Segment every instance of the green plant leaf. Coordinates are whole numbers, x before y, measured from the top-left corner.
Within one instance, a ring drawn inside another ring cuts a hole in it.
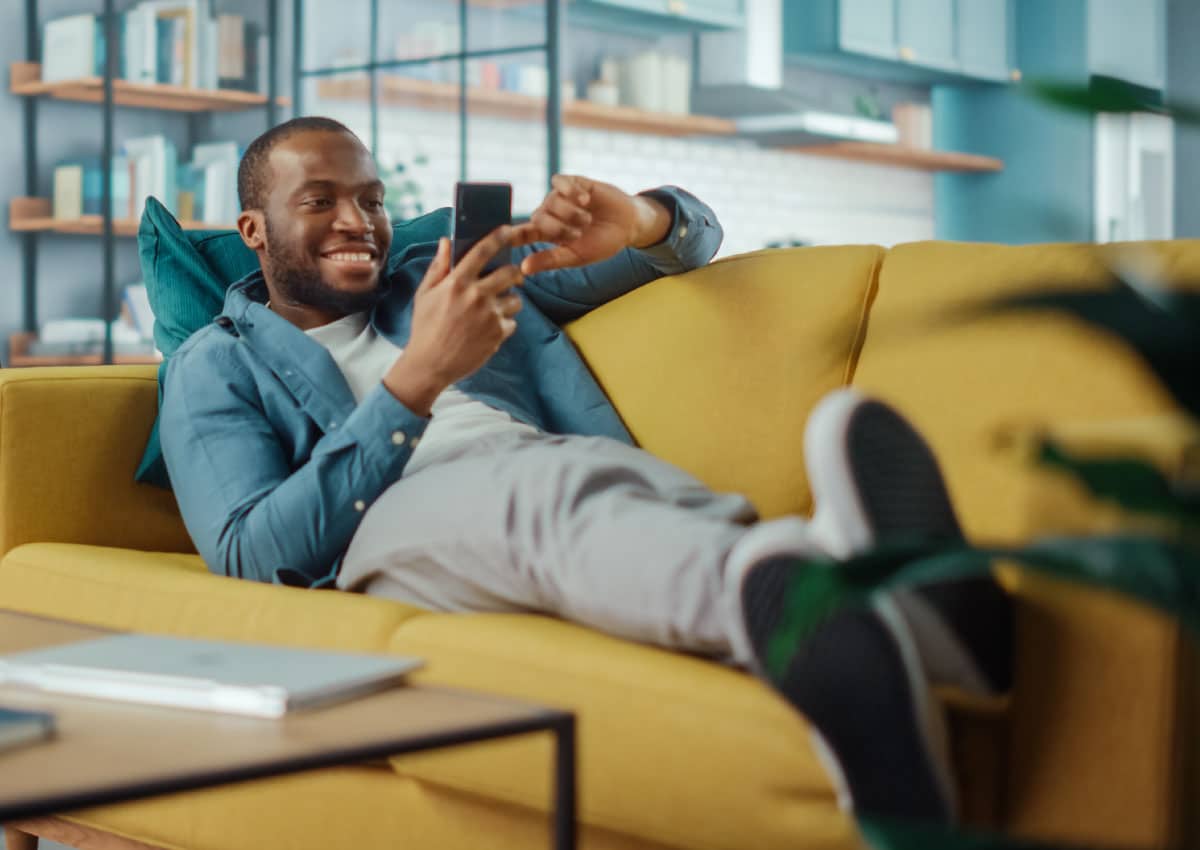
[[[1200,106],[1175,102],[1165,104],[1157,91],[1115,78],[1096,74],[1085,84],[1034,79],[1027,82],[1025,88],[1031,96],[1064,109],[1092,114],[1103,113],[1125,113],[1148,112],[1168,116],[1181,123],[1192,124],[1200,123]]]
[[[768,639],[765,662],[766,672],[776,682],[783,677],[797,647],[832,614],[846,607],[865,603],[870,593],[906,564],[926,558],[943,551],[944,544],[923,540],[909,540],[892,538],[874,549],[842,563],[820,558],[807,561],[793,572],[784,591],[785,598],[779,622]]]
[[[1177,489],[1156,467],[1138,458],[1130,457],[1083,458],[1071,454],[1051,440],[1044,440],[1039,443],[1036,459],[1043,466],[1061,470],[1074,476],[1097,498],[1113,502],[1129,510],[1161,516],[1175,520],[1192,521],[1200,520],[1200,507],[1193,495]]]
[[[895,571],[876,590],[883,593],[892,588],[967,577],[987,573],[997,559],[1016,561],[1029,570],[1055,578],[1119,593],[1175,617],[1200,637],[1200,552],[1168,540],[1140,535],[1112,535],[1108,536],[1047,538],[1024,547],[970,547],[948,548],[937,554],[914,561]]]

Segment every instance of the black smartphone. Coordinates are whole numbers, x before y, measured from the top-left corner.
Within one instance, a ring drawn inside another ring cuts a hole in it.
[[[452,265],[456,265],[469,250],[481,239],[500,226],[511,224],[512,186],[508,183],[459,182],[455,183],[453,219],[451,232],[452,252]],[[500,267],[511,263],[511,249],[505,246],[485,265],[484,274]]]

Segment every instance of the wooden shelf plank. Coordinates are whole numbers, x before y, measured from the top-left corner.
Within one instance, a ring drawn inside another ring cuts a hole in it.
[[[708,116],[655,113],[624,106],[608,106],[584,100],[574,100],[563,103],[563,123],[567,126],[668,136],[702,135],[729,136],[736,134],[736,124],[730,120]],[[857,142],[838,142],[811,146],[781,148],[789,152],[933,171],[987,172],[1003,170],[1002,160],[968,154],[917,149],[903,146]],[[390,76],[380,79],[380,99],[382,104],[440,111],[458,110],[460,87],[456,84]],[[545,115],[545,99],[506,91],[472,88],[466,93],[470,114],[540,121]],[[364,100],[369,96],[369,81],[361,79],[322,80],[318,85],[318,96],[329,99]]]
[[[842,159],[934,171],[983,172],[995,172],[1003,170],[1004,164],[1002,160],[976,155],[864,142],[838,142],[834,144],[790,147],[784,149],[793,153]]]
[[[16,332],[9,337],[9,367],[89,365],[103,365],[103,354],[77,355],[29,355],[28,351],[31,344],[37,337],[37,333],[25,332]],[[162,362],[158,355],[137,355],[115,354],[113,360],[114,364],[127,365],[153,365]]]
[[[266,95],[236,90],[209,90],[162,84],[136,83],[117,78],[113,83],[114,104],[121,106],[186,112],[231,111],[259,107],[267,103]],[[10,64],[10,92],[20,96],[49,96],[57,99],[93,103],[103,102],[103,77],[89,77],[57,82],[43,82],[40,78],[40,67],[38,63],[16,62]],[[284,106],[291,104],[289,98],[279,96],[277,103]]]
[[[707,116],[654,113],[625,106],[608,106],[581,100],[563,102],[563,125],[668,136],[700,135],[732,135],[736,128],[732,121]],[[380,100],[382,105],[401,106],[438,111],[455,111],[459,107],[460,88],[458,84],[420,80],[396,76],[387,76],[380,79]],[[508,91],[478,88],[469,88],[467,94],[468,109],[471,114],[522,120],[541,120],[545,114],[547,99]],[[318,83],[317,94],[326,99],[364,100],[370,95],[367,79],[322,80]]]
[[[78,219],[56,219],[50,214],[51,204],[50,199],[19,197],[10,199],[9,210],[9,229],[16,232],[51,232],[80,235],[103,235],[103,217],[98,215],[86,215]],[[140,221],[134,219],[118,219],[113,222],[114,235],[122,237],[136,237]],[[188,220],[178,222],[184,230],[234,230],[233,225],[220,225]]]

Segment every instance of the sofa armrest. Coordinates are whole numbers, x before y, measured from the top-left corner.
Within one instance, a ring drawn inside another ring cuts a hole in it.
[[[1003,820],[1007,828],[1022,836],[1080,845],[1150,848],[1195,846],[1200,818],[1194,803],[1200,793],[1200,688],[1197,681],[1200,661],[1196,636],[1160,613],[1116,594],[1005,567],[1001,570],[1006,583],[1018,596],[1017,664],[1010,719]]]
[[[1168,618],[1126,597],[1004,566],[1001,575],[1019,599],[1017,674],[1012,704],[1004,815],[1006,826],[1025,836],[1087,845],[1141,847],[1188,846],[1184,838],[1198,838],[1188,815],[1199,788],[1195,774],[1200,718],[1196,711],[1198,650],[1186,632]],[[1071,455],[1086,458],[1134,457],[1149,463],[1172,481],[1193,476],[1200,440],[1200,426],[1187,416],[1173,413],[1114,420],[1092,420],[1010,429],[1003,447],[1014,452],[1012,463],[1030,467],[1022,492],[1025,536],[1106,534],[1121,529],[1161,529],[1156,519],[1129,513],[1115,503],[1096,499],[1068,471],[1033,467],[1033,448],[1046,436]]]
[[[101,367],[48,367],[0,370],[0,555],[25,542],[70,542],[159,551],[194,552],[171,492],[135,482],[133,477],[157,410],[156,366],[105,366]]]

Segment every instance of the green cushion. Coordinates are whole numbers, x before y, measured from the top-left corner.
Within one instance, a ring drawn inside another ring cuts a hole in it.
[[[183,230],[172,214],[152,196],[146,202],[138,233],[139,257],[150,303],[155,319],[153,332],[156,345],[165,358],[159,369],[159,403],[166,364],[182,343],[193,333],[211,322],[222,311],[227,287],[260,267],[255,253],[244,245],[237,231]],[[449,232],[451,210],[442,208],[414,219],[393,223],[393,237],[389,255],[393,257],[412,244],[435,241]],[[157,417],[136,475],[136,480],[169,488],[169,481],[158,438]]]

